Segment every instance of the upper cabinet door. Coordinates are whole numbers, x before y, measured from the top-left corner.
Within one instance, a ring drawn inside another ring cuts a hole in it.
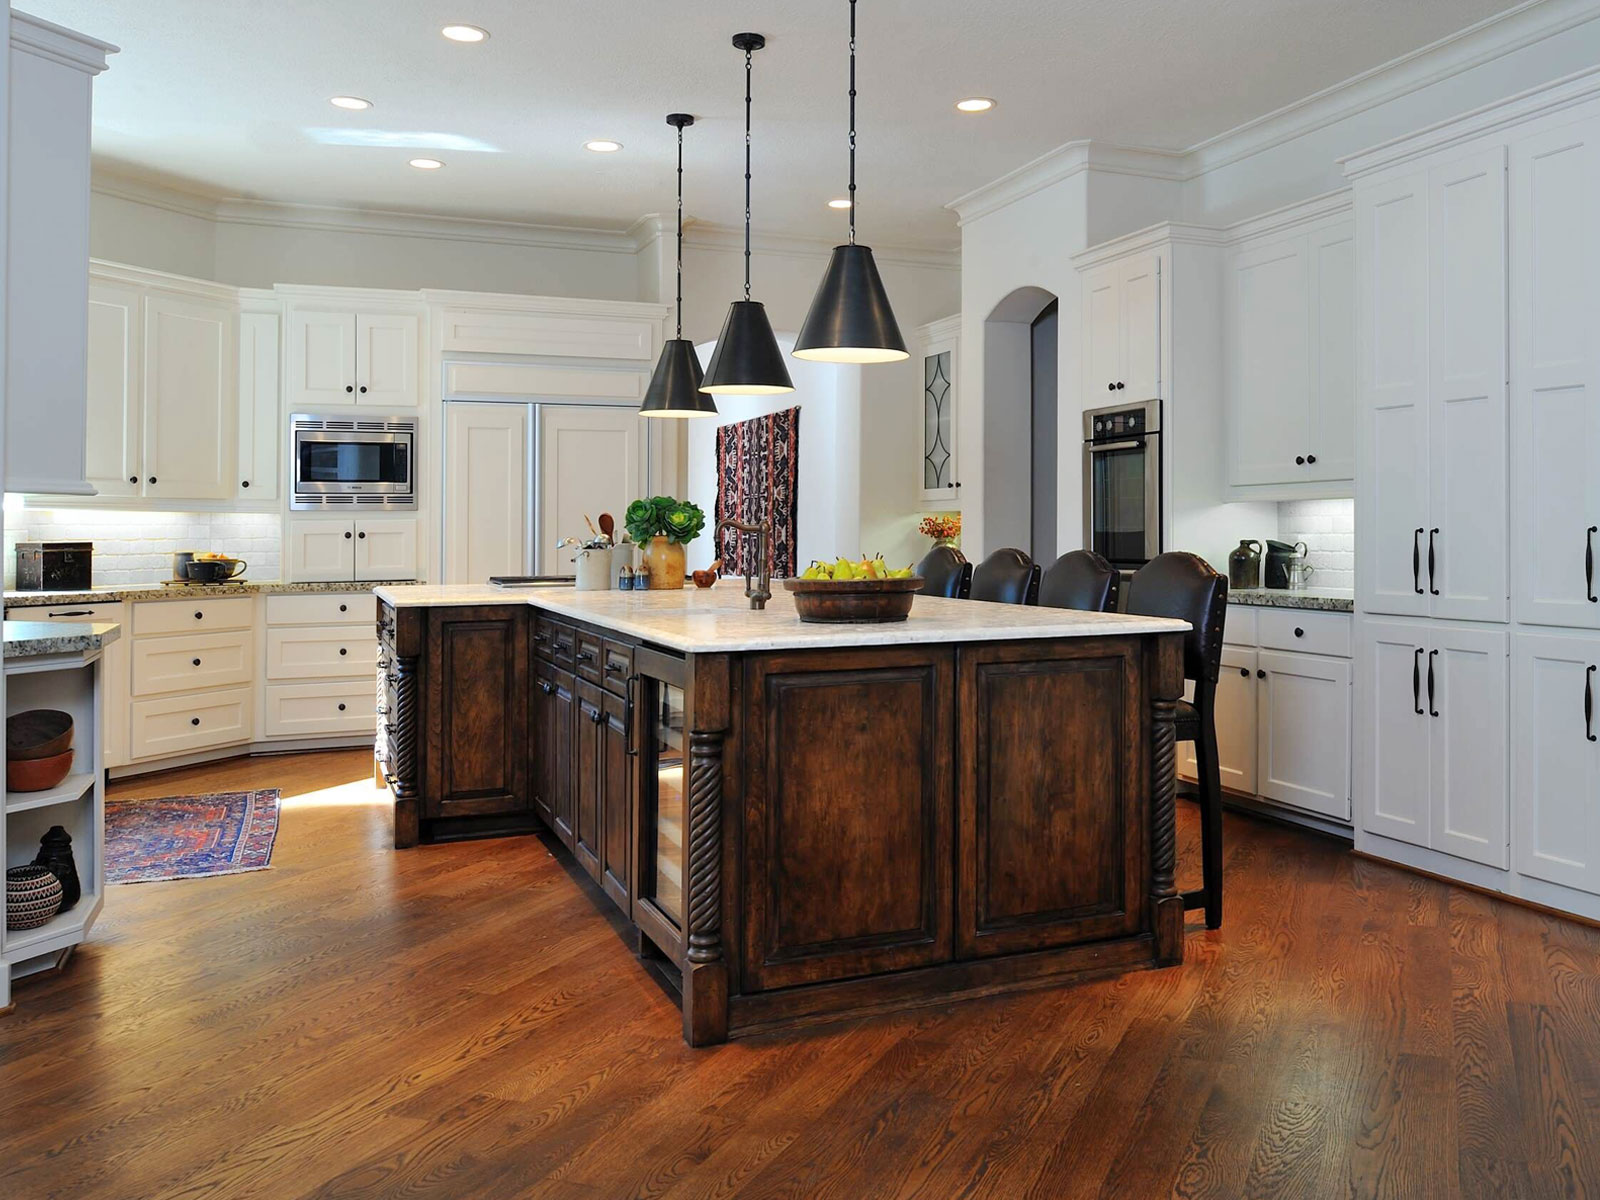
[[[1346,220],[1311,233],[1306,241],[1309,276],[1310,399],[1308,416],[1307,461],[1301,479],[1320,481],[1354,480],[1355,475],[1356,385],[1356,261],[1353,223]]]
[[[1427,616],[1429,608],[1423,547],[1428,531],[1428,300],[1428,175],[1424,172],[1358,192],[1356,210],[1361,278],[1358,308],[1359,377],[1358,438],[1361,484],[1356,490],[1357,544],[1363,548],[1361,570],[1357,572],[1357,606],[1364,612]]]
[[[354,579],[365,582],[411,580],[416,578],[418,557],[416,519],[407,517],[378,518],[362,517],[355,520]]]
[[[349,520],[305,519],[289,521],[287,527],[289,579],[296,582],[333,582],[354,580],[355,576],[355,524]]]
[[[556,541],[567,536],[584,536],[585,519],[607,511],[620,519],[631,499],[647,493],[640,417],[633,407],[542,405],[539,410],[540,510],[537,544],[538,573],[555,574],[571,572],[571,553],[555,551]]]
[[[1430,722],[1434,727],[1432,738],[1432,820],[1430,844],[1433,849],[1503,869],[1508,866],[1508,777],[1507,768],[1509,711],[1506,634],[1436,623],[1427,635],[1430,646]]]
[[[1083,276],[1083,345],[1082,349],[1084,402],[1086,407],[1098,407],[1115,401],[1116,383],[1121,377],[1122,335],[1121,293],[1118,264],[1111,264],[1088,272]]]
[[[1508,619],[1507,414],[1506,160],[1504,148],[1500,147],[1432,169],[1429,179],[1430,296],[1429,315],[1430,538],[1435,538],[1428,575],[1433,616],[1453,619],[1503,621]]]
[[[356,399],[358,403],[393,407],[415,406],[419,403],[418,368],[419,317],[407,314],[360,314],[355,319],[355,369]]]
[[[1310,328],[1308,267],[1305,238],[1296,238],[1243,250],[1231,259],[1228,270],[1229,311],[1233,323],[1228,349],[1229,444],[1232,458],[1229,482],[1238,485],[1301,482],[1308,478],[1305,459],[1311,445],[1307,387]]]
[[[923,434],[917,466],[919,492],[924,502],[942,509],[957,509],[962,505],[957,455],[957,403],[958,339],[955,335],[930,336],[925,329],[920,342],[921,376],[920,404],[923,420]]]
[[[1520,621],[1600,629],[1600,392],[1600,223],[1600,120],[1564,126],[1513,144],[1511,162],[1513,346],[1511,411],[1514,464],[1513,514],[1516,531],[1516,615]]]
[[[140,496],[141,492],[141,315],[141,295],[137,288],[94,281],[89,289],[88,322],[86,473],[89,482],[102,496]]]
[[[449,402],[445,407],[445,493],[444,583],[484,583],[495,574],[527,574],[530,564],[528,537],[531,508],[530,405]]]
[[[280,318],[275,312],[242,313],[239,319],[238,359],[238,440],[237,497],[243,500],[274,500],[277,496],[284,427],[280,415],[279,342]]]
[[[353,313],[310,310],[295,308],[289,314],[286,398],[294,411],[313,410],[322,406],[353,403],[356,398],[356,317]]]
[[[1516,818],[1516,868],[1521,874],[1600,894],[1600,739],[1600,638],[1517,635],[1513,640],[1516,696],[1512,775]]]
[[[145,299],[143,362],[143,489],[145,496],[166,499],[226,499],[235,495],[234,474],[236,464],[233,338],[234,313],[224,307],[151,292]]]
[[[1117,264],[1121,334],[1121,365],[1118,377],[1118,398],[1140,401],[1160,397],[1162,385],[1161,354],[1161,257],[1153,253],[1132,257]]]

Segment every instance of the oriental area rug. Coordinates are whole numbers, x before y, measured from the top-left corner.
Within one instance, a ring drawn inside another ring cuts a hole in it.
[[[277,789],[203,795],[105,802],[106,882],[131,883],[204,877],[268,869],[278,829],[279,793]]]

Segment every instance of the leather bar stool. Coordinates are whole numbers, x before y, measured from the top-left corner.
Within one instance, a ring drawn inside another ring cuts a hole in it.
[[[947,546],[935,546],[918,564],[916,572],[924,581],[920,594],[959,599],[968,599],[973,577],[973,566],[957,549]]]
[[[1195,743],[1199,782],[1194,794],[1201,808],[1203,887],[1183,894],[1185,909],[1204,908],[1206,928],[1215,929],[1221,925],[1223,888],[1222,797],[1215,722],[1215,693],[1219,676],[1228,581],[1202,559],[1185,551],[1160,554],[1135,573],[1129,585],[1126,611],[1133,615],[1179,618],[1193,626],[1184,638],[1184,676],[1194,682],[1194,700],[1177,703],[1176,740]]]
[[[1115,612],[1117,608],[1120,578],[1119,572],[1103,557],[1084,548],[1066,553],[1042,573],[1037,601],[1040,606],[1086,611]]]
[[[970,595],[970,599],[1018,605],[1034,605],[1037,601],[1041,570],[1025,552],[1015,548],[1003,548],[995,551],[974,569]]]

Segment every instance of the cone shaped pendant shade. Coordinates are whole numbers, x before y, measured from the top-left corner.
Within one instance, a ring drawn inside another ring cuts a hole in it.
[[[745,106],[745,269],[744,298],[732,303],[702,385],[702,391],[713,394],[772,395],[795,390],[763,304],[751,299],[750,271],[751,89],[751,65],[753,52],[766,45],[763,35],[743,32],[733,37],[733,45],[744,52],[746,77]]]
[[[677,225],[677,336],[665,342],[640,410],[642,415],[657,417],[681,417],[716,416],[716,402],[700,390],[703,374],[693,343],[682,337],[682,285],[683,195],[682,180],[683,128],[694,123],[693,115],[674,113],[667,116],[667,123],[677,129],[678,146]]]
[[[870,248],[856,244],[856,0],[850,0],[849,135],[849,243],[836,247],[793,350],[796,357],[807,360],[854,364],[884,363],[908,359],[909,355]]]

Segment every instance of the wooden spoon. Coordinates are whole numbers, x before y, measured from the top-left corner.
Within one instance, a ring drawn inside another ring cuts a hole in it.
[[[615,520],[609,512],[602,512],[599,517],[598,522],[601,534],[614,543]]]

